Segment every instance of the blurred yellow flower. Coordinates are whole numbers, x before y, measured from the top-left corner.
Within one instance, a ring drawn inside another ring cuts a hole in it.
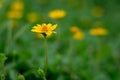
[[[90,30],[90,34],[96,36],[108,35],[107,34],[107,30],[103,28],[94,28]]]
[[[80,31],[78,27],[76,26],[72,26],[70,29],[71,32],[74,33],[79,32]]]
[[[18,19],[22,18],[23,14],[23,11],[22,13],[24,6],[24,5],[22,1],[17,0],[13,2],[10,7],[10,11],[8,12],[7,13],[7,17],[13,19]]]
[[[22,16],[22,12],[20,11],[10,11],[7,13],[7,17],[13,19],[20,19]]]
[[[36,22],[38,19],[39,15],[37,13],[33,12],[32,12],[28,14],[27,17],[28,21],[32,23]]]
[[[12,10],[16,10],[20,11],[24,9],[24,5],[22,1],[16,1],[12,3],[10,7]]]
[[[58,19],[62,18],[66,16],[66,12],[63,10],[52,10],[54,11],[50,11],[48,15],[49,15],[49,17],[54,19]]]
[[[73,38],[77,40],[82,40],[84,37],[84,33],[76,26],[74,26],[70,28],[70,30],[73,34]]]
[[[92,10],[92,14],[93,16],[98,18],[103,16],[104,11],[102,7],[98,6],[94,7]]]
[[[84,37],[84,33],[80,31],[80,32],[75,33],[73,36],[74,39],[78,40],[82,40]]]
[[[49,24],[42,23],[44,24],[41,25],[37,24],[37,26],[33,26],[33,29],[30,31],[35,32],[41,34],[45,37],[48,37],[52,35],[52,33],[56,33],[52,30],[55,30],[57,26],[57,24],[53,25],[49,23]]]

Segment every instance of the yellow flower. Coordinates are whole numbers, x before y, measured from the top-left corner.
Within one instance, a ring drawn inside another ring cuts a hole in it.
[[[108,35],[107,34],[107,30],[103,28],[94,28],[90,30],[90,34],[96,36]]]
[[[78,32],[74,34],[73,37],[74,39],[78,40],[82,40],[84,37],[84,33],[82,32]]]
[[[103,16],[104,11],[102,7],[98,6],[94,7],[92,10],[92,14],[93,16],[98,18]]]
[[[33,13],[29,13],[27,16],[28,21],[32,23],[36,22],[38,19],[39,15],[37,13],[31,12]]]
[[[48,13],[50,14],[48,14],[50,18],[57,19],[58,19],[62,18],[66,16],[66,12],[63,10],[54,10],[50,12]]]
[[[23,10],[24,6],[23,2],[19,1],[16,1],[12,3],[10,7],[11,7],[12,10],[16,10],[20,11]]]
[[[42,23],[44,24],[41,25],[37,24],[37,26],[33,26],[33,29],[30,31],[35,32],[41,34],[45,37],[48,37],[52,35],[52,33],[56,33],[52,30],[55,30],[57,26],[57,24],[53,25],[49,23],[49,24]]]
[[[10,11],[7,13],[7,17],[13,19],[20,19],[22,16],[22,12],[20,11]]]
[[[78,27],[76,26],[72,26],[70,29],[71,32],[74,33],[79,32],[80,31]]]
[[[70,30],[73,34],[73,38],[77,40],[82,40],[84,37],[84,33],[76,26],[74,26],[70,28]]]

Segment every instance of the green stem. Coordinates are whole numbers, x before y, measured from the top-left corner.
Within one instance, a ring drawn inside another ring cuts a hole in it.
[[[48,50],[47,43],[47,39],[45,38],[44,46],[45,48],[45,75],[47,75],[48,62]]]

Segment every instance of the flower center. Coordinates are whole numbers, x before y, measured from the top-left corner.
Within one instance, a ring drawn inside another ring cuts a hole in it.
[[[42,30],[43,32],[47,32],[48,30],[47,26],[43,26]]]

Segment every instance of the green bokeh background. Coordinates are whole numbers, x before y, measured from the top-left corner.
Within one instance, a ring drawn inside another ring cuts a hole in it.
[[[17,75],[22,74],[25,78],[27,80],[42,80],[41,76],[37,73],[37,71],[40,67],[43,71],[45,67],[44,61],[45,63],[45,56],[44,39],[37,38],[35,33],[33,33],[30,31],[34,25],[38,24],[47,23],[58,24],[58,26],[56,30],[54,30],[58,33],[51,36],[52,37],[47,39],[48,47],[48,59],[49,64],[48,69],[47,80],[120,80],[120,21],[119,23],[120,15],[120,0],[20,0],[24,2],[24,5],[23,16],[21,19],[17,19],[18,25],[15,27],[13,27],[12,22],[12,20],[6,17],[7,12],[10,10],[10,6],[15,0],[6,0],[3,4],[1,1],[0,3],[2,3],[2,7],[0,9],[0,53],[6,55],[7,59],[5,63],[4,67],[0,67],[0,75],[5,75],[6,80],[17,80]],[[93,36],[89,34],[89,30],[94,27],[93,25],[97,22],[101,22],[104,26],[103,27],[108,31],[108,35],[104,36]],[[74,40],[70,31],[70,26],[77,26],[84,32],[85,36],[86,37],[82,40]],[[61,9],[65,11],[66,12],[66,16],[64,18],[57,20],[52,19],[48,17],[48,13],[52,10],[54,10],[55,9]],[[96,17],[92,15],[92,9],[97,6],[101,6],[104,11],[104,13],[102,17]],[[27,19],[26,17],[30,12],[34,12],[38,14],[39,14],[39,19],[38,21],[34,23],[30,23]],[[5,79],[0,79],[3,80]]]

